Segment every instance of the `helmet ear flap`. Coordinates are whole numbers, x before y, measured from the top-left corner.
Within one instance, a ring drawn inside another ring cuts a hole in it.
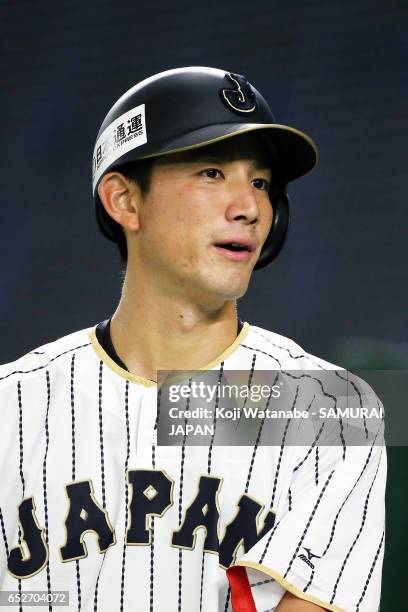
[[[279,253],[284,245],[288,229],[290,216],[289,211],[289,199],[286,190],[286,185],[280,187],[270,196],[273,209],[273,219],[271,228],[263,247],[259,258],[254,269],[260,269],[270,264]]]

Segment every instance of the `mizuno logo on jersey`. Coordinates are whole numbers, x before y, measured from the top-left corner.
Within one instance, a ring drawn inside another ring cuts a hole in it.
[[[312,559],[315,558],[320,559],[321,557],[312,553],[310,549],[311,548],[301,547],[306,551],[306,555],[303,553],[297,556],[299,558],[304,561],[307,565],[313,569],[315,568],[315,566],[312,562]]]

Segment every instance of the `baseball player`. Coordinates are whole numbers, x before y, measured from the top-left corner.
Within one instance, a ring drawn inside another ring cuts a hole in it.
[[[1,538],[1,590],[11,609],[30,610],[33,603],[52,610],[61,605],[72,611],[277,612],[373,612],[379,609],[384,533],[385,450],[381,444],[349,445],[342,426],[339,444],[321,445],[296,439],[289,445],[290,418],[280,444],[264,444],[261,428],[255,441],[241,445],[216,444],[214,426],[198,445],[189,444],[191,418],[188,393],[178,407],[185,409],[179,444],[158,444],[164,387],[158,385],[159,372],[178,370],[208,372],[217,378],[244,371],[250,388],[263,372],[292,372],[295,407],[311,408],[316,394],[297,382],[310,371],[320,374],[337,368],[304,352],[294,341],[239,320],[235,301],[245,294],[253,271],[271,263],[284,244],[289,218],[287,183],[311,171],[317,159],[316,147],[310,137],[295,128],[277,124],[265,99],[243,76],[213,68],[191,67],[166,71],[138,83],[114,104],[99,129],[93,156],[93,190],[98,223],[105,236],[117,244],[126,271],[121,298],[114,315],[90,329],[81,330],[39,348],[0,368],[0,400],[2,419],[0,512]],[[318,374],[307,379],[318,385]]]

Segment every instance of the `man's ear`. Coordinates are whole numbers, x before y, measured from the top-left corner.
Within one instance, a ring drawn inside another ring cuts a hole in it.
[[[122,226],[124,230],[135,231],[139,229],[139,208],[141,201],[141,192],[139,186],[118,172],[110,172],[105,175],[101,181],[98,190],[100,199],[105,209],[109,216]]]

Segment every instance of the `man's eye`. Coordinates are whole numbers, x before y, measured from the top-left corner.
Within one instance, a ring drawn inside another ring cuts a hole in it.
[[[222,175],[221,171],[215,168],[209,168],[202,171],[201,174],[209,178],[214,179],[221,177]]]
[[[269,191],[270,185],[269,181],[267,179],[261,178],[257,178],[252,181],[253,185],[256,189],[264,190],[265,191]]]

